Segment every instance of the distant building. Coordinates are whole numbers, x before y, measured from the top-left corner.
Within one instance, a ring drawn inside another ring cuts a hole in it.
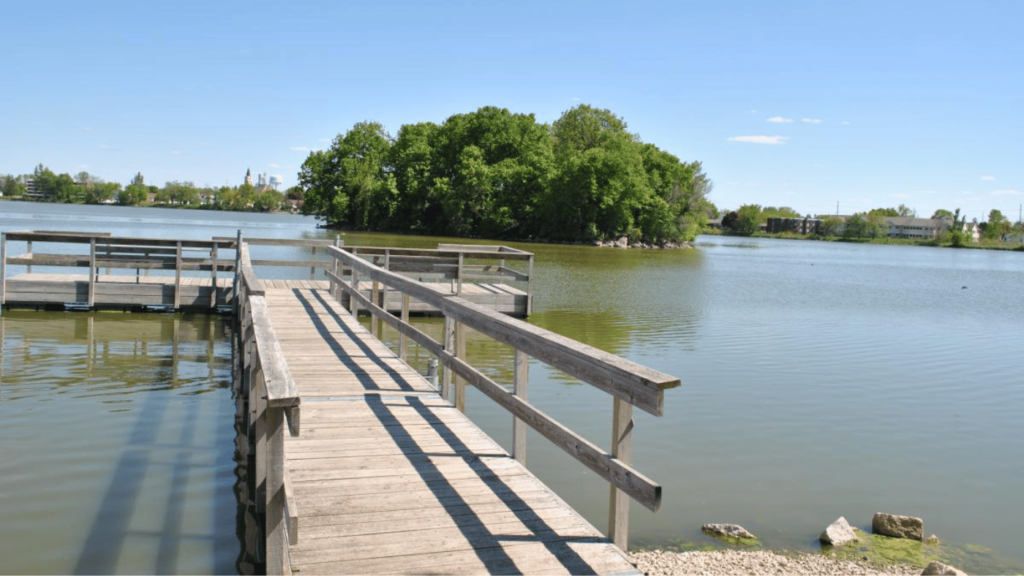
[[[244,184],[252,186],[253,184],[252,176],[251,174],[251,170],[247,168],[247,170],[244,181]]]
[[[815,218],[768,218],[764,229],[769,233],[776,233],[789,232],[806,235],[811,234],[820,234],[820,229],[822,220]]]

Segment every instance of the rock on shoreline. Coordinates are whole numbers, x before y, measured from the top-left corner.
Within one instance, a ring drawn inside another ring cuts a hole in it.
[[[887,566],[884,571],[865,561],[857,562],[838,560],[819,554],[804,554],[782,555],[767,551],[737,551],[729,550],[673,553],[659,550],[631,553],[631,558],[641,573],[647,576],[672,576],[695,575],[723,576],[738,574],[761,576],[782,574],[803,575],[827,575],[831,576],[850,575],[915,576],[921,573],[921,569],[903,565]]]

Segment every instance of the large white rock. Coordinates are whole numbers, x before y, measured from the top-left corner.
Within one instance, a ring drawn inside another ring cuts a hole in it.
[[[826,544],[834,546],[839,546],[851,542],[859,541],[859,539],[845,517],[840,517],[826,528],[819,537],[820,541]]]
[[[923,526],[923,520],[919,518],[879,512],[876,512],[872,520],[872,533],[879,534],[899,538],[913,539],[919,541],[923,540],[924,533]]]
[[[733,524],[704,524],[701,529],[705,533],[714,536],[732,538],[755,539],[754,535],[741,526]]]

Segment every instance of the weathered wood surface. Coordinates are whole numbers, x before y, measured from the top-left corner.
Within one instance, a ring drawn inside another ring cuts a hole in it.
[[[272,324],[303,401],[302,430],[300,437],[285,436],[286,467],[292,496],[301,511],[298,542],[289,549],[292,567],[298,574],[349,573],[371,574],[424,573],[463,574],[502,573],[582,574],[595,573],[637,573],[622,552],[449,403],[441,399],[430,384],[377,340],[323,290],[273,288],[264,287]]]

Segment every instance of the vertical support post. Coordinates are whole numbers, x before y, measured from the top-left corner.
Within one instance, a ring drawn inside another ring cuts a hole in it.
[[[410,296],[404,292],[402,295],[401,322],[405,325],[409,324],[410,301]],[[399,359],[405,361],[407,356],[406,350],[407,344],[407,338],[404,332],[400,332],[399,339]]]
[[[174,295],[174,309],[177,310],[180,306],[181,281],[182,271],[182,241],[178,239],[176,246],[176,271]]]
[[[443,340],[444,350],[451,352],[455,351],[455,321],[449,316],[444,317],[443,336]],[[451,401],[451,396],[452,372],[451,367],[442,363],[444,370],[441,386],[441,395],[444,400]]]
[[[466,355],[465,342],[466,330],[466,326],[458,322],[454,322],[455,353],[456,357],[464,360]],[[464,413],[465,411],[465,380],[457,376],[454,376],[454,405],[457,410]]]
[[[534,256],[531,254],[528,261],[528,265],[527,274],[528,278],[527,283],[527,308],[526,313],[528,317],[532,314],[533,294],[533,270]]]
[[[464,255],[461,251],[458,259],[457,282],[457,289],[456,294],[458,297],[462,297],[463,274]]]
[[[210,256],[211,260],[211,290],[210,305],[211,309],[216,308],[218,291],[217,280],[218,258],[218,245],[215,241],[212,247]]]
[[[524,401],[528,400],[529,370],[529,358],[526,353],[516,348],[514,358],[514,377],[513,394]],[[525,466],[527,453],[526,442],[527,427],[526,423],[515,416],[513,422],[513,455],[516,460]]]
[[[95,287],[96,277],[98,273],[96,266],[96,239],[94,237],[90,239],[90,264],[87,303],[89,308],[93,308],[95,301]]]
[[[310,268],[310,279],[311,281],[315,279],[316,264],[315,266],[317,250],[317,246],[313,244],[312,249],[312,260],[314,263]]]
[[[330,285],[331,287],[330,294],[332,294],[336,300],[340,301],[340,297],[341,289],[332,281]],[[332,255],[333,264],[332,267],[332,271],[335,276],[340,278],[339,269],[339,262],[338,258]],[[336,235],[334,241],[333,245],[336,249],[340,249],[340,236]]]
[[[387,300],[388,288],[386,284],[382,285],[379,298],[379,302],[375,301],[376,304],[387,313],[387,305],[386,307]],[[390,249],[386,248],[384,258],[384,270],[390,270]],[[377,332],[378,337],[382,337],[384,326],[384,321],[382,317],[377,318],[378,323]]]
[[[372,335],[376,338],[380,339],[380,324],[377,316],[371,308],[370,313],[370,330]],[[379,305],[380,288],[380,284],[377,280],[373,280],[372,283],[371,296],[370,300],[374,305]]]
[[[6,301],[6,246],[7,242],[6,233],[0,232],[0,308]]]
[[[241,318],[239,305],[241,300],[239,290],[241,269],[242,233],[240,228],[237,233],[235,248],[236,252],[234,275],[232,290],[232,297],[234,301],[234,311],[237,317]]]
[[[268,574],[292,574],[289,558],[289,536],[287,530],[287,520],[285,516],[284,459],[284,425],[283,408],[268,408],[266,410],[267,457],[266,476],[266,569]]]
[[[26,247],[27,254],[31,256],[32,252],[32,244],[33,244],[31,240],[28,240],[27,243],[27,249]],[[26,267],[26,272],[31,274],[32,270],[32,266],[29,262]]]
[[[359,271],[354,265],[352,268],[351,280],[353,293],[359,293]],[[355,298],[350,295],[349,304],[350,312],[354,318],[358,318],[358,304]],[[353,257],[358,258],[358,249],[354,247],[352,253]]]
[[[255,460],[256,464],[255,477],[257,513],[265,513],[265,504],[267,468],[267,409],[266,388],[260,358],[255,358],[251,363],[250,389],[251,399],[250,404],[254,413],[252,419],[254,431]],[[249,346],[254,348],[256,343],[250,339]]]
[[[618,398],[613,398],[612,438],[611,455],[626,464],[632,464],[632,434],[633,430],[632,405]],[[613,485],[610,488],[609,515],[609,525],[608,534],[613,543],[624,552],[628,551],[629,496]]]

